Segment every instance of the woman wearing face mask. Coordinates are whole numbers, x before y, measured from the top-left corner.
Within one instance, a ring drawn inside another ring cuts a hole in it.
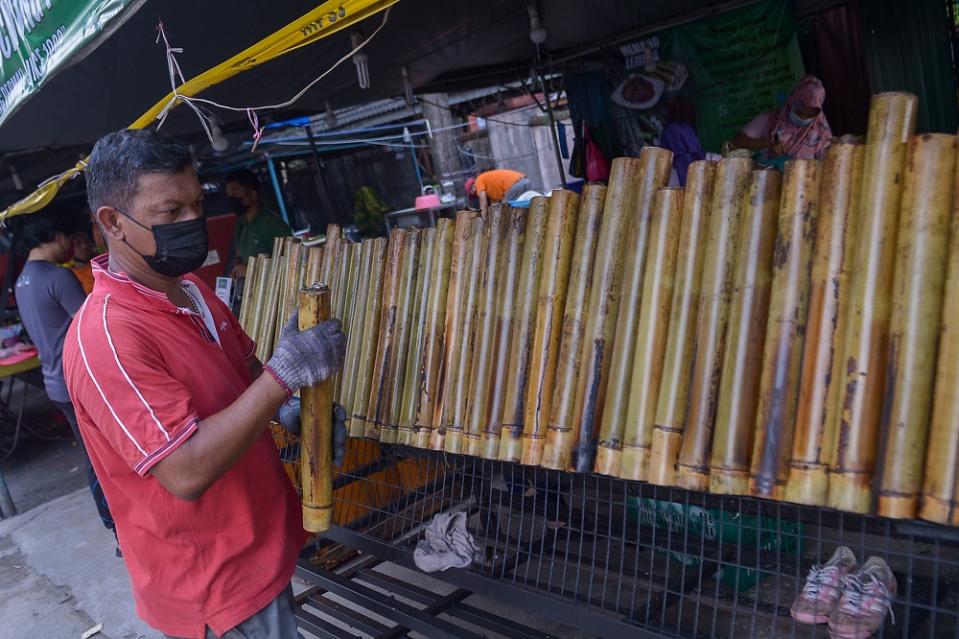
[[[832,138],[832,132],[822,109],[825,98],[825,90],[820,80],[814,76],[806,75],[797,83],[783,108],[763,113],[753,119],[732,140],[732,144],[736,147],[760,152],[760,159],[779,166],[789,159],[821,159]]]

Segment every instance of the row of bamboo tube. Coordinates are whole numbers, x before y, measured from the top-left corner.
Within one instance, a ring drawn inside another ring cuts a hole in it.
[[[820,160],[794,160],[780,173],[739,157],[691,164],[685,189],[667,187],[672,158],[668,150],[647,146],[638,157],[613,160],[609,185],[587,184],[580,195],[563,189],[532,200],[528,210],[494,204],[486,215],[465,210],[429,229],[394,229],[388,238],[350,244],[331,226],[324,249],[300,249],[285,239],[272,254],[251,259],[251,290],[240,318],[266,357],[291,303],[289,290],[318,278],[332,289],[333,309],[348,333],[347,361],[333,394],[349,410],[351,435],[419,447],[725,494],[737,494],[959,525],[959,208],[955,135],[914,134],[917,98],[904,92],[874,95],[866,140],[838,139]]]

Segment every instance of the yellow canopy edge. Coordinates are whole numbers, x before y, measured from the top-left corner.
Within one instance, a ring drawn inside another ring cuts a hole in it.
[[[216,66],[194,77],[177,87],[177,93],[190,97],[235,75],[329,36],[385,9],[400,0],[329,0],[265,38]],[[63,184],[77,176],[86,166],[89,155],[65,172],[46,181],[33,192],[0,212],[0,221],[19,215],[32,213],[42,209],[53,200]],[[155,120],[174,96],[171,91],[131,124],[128,128],[137,129],[146,127]],[[335,22],[328,19],[331,14],[337,16]],[[340,17],[339,12],[342,7],[346,14]]]

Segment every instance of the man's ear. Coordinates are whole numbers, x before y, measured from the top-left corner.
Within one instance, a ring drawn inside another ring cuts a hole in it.
[[[94,213],[94,218],[103,235],[121,241],[125,239],[125,232],[119,227],[119,214],[113,207],[107,206],[102,206]]]

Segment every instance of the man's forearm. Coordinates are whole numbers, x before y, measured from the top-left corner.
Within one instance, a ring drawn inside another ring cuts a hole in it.
[[[286,398],[286,392],[271,375],[260,375],[246,391],[225,409],[201,421],[195,433],[166,458],[154,466],[151,471],[154,476],[165,488],[178,497],[188,500],[198,499],[217,479],[227,472],[250,447],[277,413],[279,407]]]

